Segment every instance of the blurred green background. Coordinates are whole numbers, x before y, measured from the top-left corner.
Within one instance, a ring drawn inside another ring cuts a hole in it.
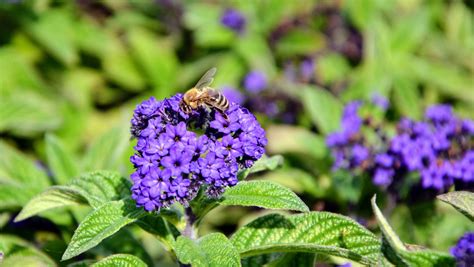
[[[26,182],[17,186],[22,196],[2,194],[9,184],[0,183],[0,232],[16,234],[22,231],[12,226],[10,219],[29,199],[50,184],[65,184],[71,177],[88,170],[105,169],[120,170],[125,176],[133,172],[129,160],[134,142],[129,140],[129,121],[135,106],[152,95],[161,99],[189,89],[208,68],[215,66],[218,70],[213,86],[217,88],[233,87],[244,95],[244,105],[254,112],[267,131],[269,155],[281,154],[286,158],[281,169],[255,176],[260,179],[271,179],[292,188],[315,210],[328,210],[352,216],[370,227],[374,227],[368,200],[374,192],[362,192],[361,179],[331,174],[331,160],[324,142],[325,135],[339,128],[339,120],[344,103],[356,99],[369,99],[376,93],[388,98],[392,104],[387,116],[393,121],[403,116],[420,118],[428,105],[441,102],[450,103],[461,117],[474,118],[474,33],[473,6],[471,1],[371,0],[345,1],[298,1],[276,0],[246,1],[184,1],[173,0],[139,1],[104,1],[0,0],[0,163],[0,177],[20,175],[14,167],[17,161],[29,161],[33,172],[40,172],[50,181],[42,185]],[[392,222],[404,241],[446,250],[469,226],[467,220],[448,207],[437,203],[422,203],[418,205],[406,205],[402,203],[393,210]],[[227,233],[259,214],[259,210],[226,207],[212,212],[203,225],[203,233],[219,229]],[[251,71],[258,71],[264,74],[268,82],[264,90],[257,93],[248,92],[243,86],[244,77]],[[221,23],[221,17],[229,8],[241,12],[245,19],[245,30],[236,32]],[[57,161],[65,161],[73,167],[74,173],[50,173]],[[435,209],[439,212],[423,221],[418,221],[420,212],[431,212]],[[45,218],[59,225],[68,225],[55,214]],[[43,244],[33,228],[22,237],[33,237],[38,243]],[[163,259],[152,255],[158,263]],[[436,237],[430,234],[438,228]]]

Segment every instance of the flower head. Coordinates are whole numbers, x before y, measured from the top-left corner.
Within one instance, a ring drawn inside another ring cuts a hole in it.
[[[252,71],[245,76],[243,84],[245,89],[249,92],[252,93],[258,93],[265,89],[267,86],[267,79],[264,73],[263,73],[259,71]]]
[[[220,22],[226,27],[238,33],[240,33],[244,31],[246,24],[246,20],[243,14],[235,9],[229,9],[231,8],[224,10],[223,14],[221,16]]]
[[[187,205],[189,201],[193,199],[201,186],[206,186],[207,194],[213,197],[217,197],[224,191],[226,187],[235,185],[238,181],[237,176],[239,169],[251,167],[255,161],[263,155],[266,142],[265,133],[256,119],[248,110],[232,102],[226,113],[227,119],[217,112],[200,109],[189,116],[178,108],[183,95],[179,94],[158,102],[154,97],[142,102],[135,110],[131,123],[131,133],[137,140],[137,144],[134,148],[136,152],[130,159],[135,168],[135,172],[130,176],[133,183],[132,190],[132,197],[138,205],[149,211],[154,211],[177,202]],[[195,124],[200,121],[207,121],[208,123]]]
[[[458,241],[456,245],[452,248],[451,249],[451,254],[456,258],[457,266],[463,267],[474,266],[474,232],[468,232],[462,236]]]

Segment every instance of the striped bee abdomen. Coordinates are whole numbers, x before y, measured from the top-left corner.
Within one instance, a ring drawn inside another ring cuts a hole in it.
[[[221,110],[226,111],[229,107],[229,102],[225,96],[223,94],[219,93],[217,99],[217,103]]]

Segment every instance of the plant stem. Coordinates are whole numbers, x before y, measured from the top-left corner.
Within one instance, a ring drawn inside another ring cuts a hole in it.
[[[197,238],[197,229],[196,229],[194,224],[196,220],[196,217],[191,208],[192,207],[186,207],[185,210],[185,216],[186,224],[185,228],[183,232],[183,235],[193,240]]]

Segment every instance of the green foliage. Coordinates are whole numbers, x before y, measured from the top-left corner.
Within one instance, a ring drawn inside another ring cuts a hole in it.
[[[144,267],[149,266],[139,258],[135,256],[131,255],[123,254],[115,254],[117,255],[112,255],[105,258],[91,265],[91,266],[96,267],[118,266],[121,267]]]
[[[249,182],[242,181],[235,186],[227,189],[223,195],[223,200],[219,203],[222,205],[232,205],[251,206],[255,206],[270,209],[283,209],[300,211],[304,212],[309,210],[308,208],[298,196],[289,189],[275,183],[268,181],[247,181]]]
[[[380,249],[381,243],[374,235],[352,220],[346,217],[325,212],[313,212],[300,215],[286,216],[272,214],[261,217],[241,228],[232,236],[231,241],[241,254],[242,258],[261,254],[277,252],[303,252],[337,256],[349,259],[364,264],[374,264],[380,259]]]
[[[4,253],[4,257],[3,262],[0,262],[3,266],[56,266],[56,263],[47,255],[38,249],[32,244],[16,236],[0,234],[0,252]]]
[[[468,217],[454,216],[455,209],[434,200],[406,204],[405,199],[418,197],[405,190],[389,217],[401,239],[396,235],[373,201],[372,206],[383,235],[382,241],[349,218],[325,212],[307,212],[311,210],[329,210],[366,221],[370,230],[373,226],[368,199],[377,191],[391,212],[394,204],[382,189],[374,187],[364,175],[332,174],[329,154],[325,141],[327,135],[338,128],[344,102],[359,99],[368,99],[376,92],[389,98],[391,104],[386,117],[394,123],[402,116],[421,118],[425,107],[435,103],[449,103],[464,117],[472,120],[474,96],[470,91],[474,82],[472,7],[465,1],[384,1],[380,0],[291,2],[283,0],[218,2],[154,1],[45,1],[1,1],[0,62],[0,249],[5,255],[4,266],[144,266],[176,264],[176,257],[181,263],[199,266],[312,266],[322,262],[342,264],[341,258],[367,265],[428,266],[433,265],[453,265],[453,259],[447,254],[405,244],[401,240],[447,250],[464,231],[473,229],[472,192],[453,192],[437,197]],[[190,88],[206,69],[218,67],[214,88],[230,86],[242,91],[247,100],[245,104],[264,126],[268,140],[266,155],[252,167],[239,173],[239,184],[225,192],[221,199],[209,199],[202,190],[190,206],[196,217],[191,227],[200,233],[237,230],[229,240],[224,235],[215,233],[192,240],[182,235],[190,222],[184,208],[178,204],[154,213],[146,213],[130,199],[130,157],[135,141],[129,141],[128,127],[134,105],[151,96],[161,99]],[[268,87],[256,95],[243,90],[242,79],[251,70],[260,70],[268,77]],[[238,33],[220,24],[221,15],[228,7],[240,11],[246,19],[245,30]],[[273,118],[251,106],[251,101],[266,104],[273,101],[280,114]],[[298,215],[261,215],[262,210],[242,206],[305,212]],[[309,79],[301,77],[301,61],[312,58],[315,64]],[[211,209],[223,207],[225,212],[214,218],[202,219]],[[293,120],[285,120],[289,112],[295,116]],[[81,262],[70,259],[81,254]],[[295,79],[288,77],[293,67]]]
[[[87,204],[87,202],[78,191],[66,186],[54,186],[49,188],[44,192],[36,196],[29,201],[23,208],[19,214],[15,217],[15,221],[21,221],[41,213],[48,210],[57,208],[83,204]]]
[[[451,205],[467,217],[472,221],[474,221],[474,193],[465,191],[459,191],[455,192],[452,192],[437,196],[437,198]]]
[[[191,264],[196,267],[205,266],[213,267],[216,266],[241,266],[239,256],[237,250],[227,238],[223,234],[217,233],[213,233],[200,238],[196,242],[184,236],[180,236],[177,240],[175,249],[179,261],[186,264]]]
[[[454,258],[448,254],[430,250],[424,248],[419,246],[405,245],[400,239],[388,223],[376,204],[376,197],[374,196],[371,201],[373,211],[374,211],[377,221],[381,229],[383,236],[383,246],[382,250],[385,256],[389,261],[398,266],[455,266]]]
[[[143,210],[137,210],[133,201],[121,200],[107,202],[93,211],[84,219],[76,230],[67,248],[62,257],[62,260],[66,260],[78,255],[99,244],[101,241],[117,232],[123,227],[135,221],[144,215]]]

